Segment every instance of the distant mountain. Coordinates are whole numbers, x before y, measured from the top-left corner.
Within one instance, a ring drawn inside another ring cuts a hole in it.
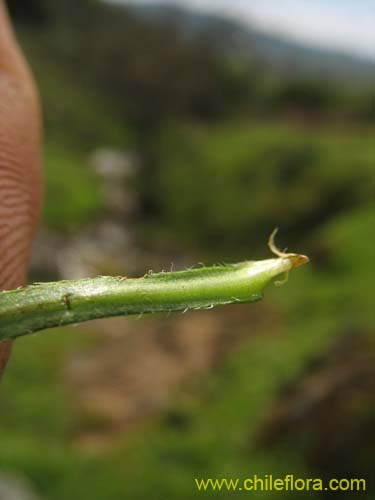
[[[210,43],[230,56],[247,60],[257,60],[279,74],[292,74],[304,76],[320,77],[344,81],[351,83],[357,82],[367,84],[375,82],[375,66],[369,60],[333,50],[316,48],[279,36],[261,31],[239,21],[212,14],[208,14],[197,11],[161,3],[157,4],[140,5],[127,4],[127,8],[131,9],[136,14],[154,22],[162,23],[167,22],[175,25],[189,37],[203,37]]]

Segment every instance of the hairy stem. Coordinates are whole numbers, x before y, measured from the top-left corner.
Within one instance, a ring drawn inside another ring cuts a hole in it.
[[[283,254],[279,257],[260,261],[251,261],[238,264],[213,267],[206,267],[177,272],[150,274],[138,279],[129,279],[121,277],[103,277],[74,281],[63,281],[52,283],[35,284],[21,289],[0,293],[0,341],[15,338],[48,328],[76,323],[99,318],[124,315],[211,308],[216,306],[235,303],[251,302],[261,299],[265,285],[277,276],[308,261],[307,257],[291,254]]]

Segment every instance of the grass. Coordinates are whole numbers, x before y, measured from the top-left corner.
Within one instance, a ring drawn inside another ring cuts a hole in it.
[[[45,200],[43,221],[46,227],[65,232],[76,230],[85,225],[93,222],[101,210],[101,201],[99,185],[94,173],[90,170],[84,155],[76,153],[68,153],[61,147],[49,144],[46,148],[44,165],[45,187]]]
[[[171,233],[188,247],[204,247],[209,251],[213,248],[220,249],[222,259],[223,251],[235,255],[241,252],[240,258],[246,258],[245,251],[255,242],[261,245],[274,226],[281,227],[291,244],[306,239],[308,231],[324,222],[337,213],[345,211],[370,199],[372,194],[373,150],[371,139],[373,131],[370,127],[354,130],[335,126],[310,128],[299,125],[272,122],[261,124],[235,124],[210,127],[183,127],[165,135],[164,145],[161,149],[161,163],[163,167],[157,192],[163,210],[165,223]]]
[[[284,293],[274,293],[270,287],[267,301],[282,315],[281,327],[274,331],[259,331],[256,338],[230,357],[216,372],[199,380],[200,389],[194,397],[181,393],[159,417],[130,435],[121,437],[113,448],[101,454],[89,456],[75,448],[71,433],[75,425],[74,411],[60,384],[65,357],[72,351],[86,348],[92,340],[90,334],[71,330],[28,338],[17,343],[16,354],[3,384],[0,439],[2,444],[0,468],[21,472],[31,479],[38,492],[47,500],[64,500],[68,498],[104,500],[117,500],[125,497],[137,500],[170,498],[191,499],[195,494],[193,478],[208,476],[246,477],[252,473],[282,475],[291,472],[303,476],[308,474],[303,461],[303,444],[286,447],[281,445],[271,452],[252,448],[253,435],[257,425],[280,386],[298,374],[309,359],[332,342],[353,317],[363,325],[370,325],[373,318],[370,301],[365,297],[370,289],[373,262],[368,259],[368,248],[361,243],[372,227],[372,210],[364,209],[355,213],[339,216],[314,234],[315,242],[324,237],[340,269],[332,274],[312,268],[294,274]],[[180,413],[182,425],[171,425],[167,415]],[[206,493],[207,498],[216,498],[218,494]],[[361,289],[350,288],[361,282]],[[264,493],[264,498],[273,498],[271,494]],[[280,493],[277,498],[289,498]]]
[[[159,415],[124,435],[120,433],[112,447],[92,455],[80,450],[75,440],[77,428],[82,424],[70,397],[72,389],[65,382],[65,364],[68,357],[102,341],[89,331],[71,328],[19,340],[1,389],[0,436],[0,469],[25,474],[44,500],[117,500],[122,497],[138,500],[174,498],[189,500],[195,496],[194,477],[248,476],[257,473],[312,475],[306,465],[303,439],[271,450],[254,449],[254,436],[258,425],[281,386],[299,375],[309,361],[339,337],[349,325],[373,332],[374,322],[372,298],[374,263],[372,251],[368,242],[374,226],[373,206],[369,202],[373,156],[371,130],[312,129],[274,123],[255,127],[247,125],[206,128],[185,128],[167,136],[160,150],[163,167],[159,187],[165,220],[153,229],[155,237],[180,238],[180,248],[187,244],[199,249],[208,260],[215,246],[222,259],[264,257],[264,241],[275,224],[282,223],[281,239],[291,241],[290,250],[305,252],[312,258],[311,265],[292,274],[284,290],[269,288],[266,295],[267,311],[279,319],[272,330],[257,326],[257,335],[232,354],[214,372],[195,378],[194,393],[181,389]],[[46,153],[47,194],[45,224],[63,231],[76,230],[95,219],[100,210],[98,186],[84,163],[84,153],[64,153],[61,144],[49,143]],[[253,329],[248,323],[247,306],[243,306],[243,329]],[[219,494],[205,493],[206,498],[219,498]],[[276,498],[288,500],[289,496],[279,493]],[[263,493],[262,498],[275,498],[272,494]],[[363,498],[374,498],[370,490]]]
[[[348,326],[354,325],[367,331],[374,331],[373,294],[374,258],[369,241],[374,227],[374,212],[369,200],[373,187],[373,127],[322,126],[313,128],[298,124],[269,122],[230,124],[209,127],[184,125],[165,132],[159,151],[160,177],[155,189],[162,211],[162,220],[153,219],[153,228],[147,228],[147,241],[158,242],[158,248],[174,243],[178,250],[195,250],[199,258],[235,260],[264,257],[264,242],[275,225],[281,226],[281,240],[289,242],[291,251],[305,252],[312,257],[311,265],[292,275],[284,290],[268,288],[266,300],[269,314],[278,317],[272,330],[258,325],[254,335],[211,373],[193,377],[194,391],[181,389],[156,417],[116,437],[115,443],[107,450],[90,454],[77,447],[76,434],[82,423],[70,396],[74,388],[66,382],[66,361],[71,356],[106,341],[87,329],[66,328],[17,340],[12,360],[1,387],[0,428],[0,470],[25,475],[43,500],[139,500],[190,499],[195,497],[194,477],[248,476],[257,473],[312,475],[306,466],[304,444],[301,440],[278,445],[273,451],[254,448],[254,437],[259,423],[282,386],[299,375],[310,360],[338,338]],[[50,61],[43,52],[43,44],[33,44],[34,34],[23,38],[44,100],[48,133],[45,163],[47,193],[44,216],[45,226],[64,232],[76,231],[95,220],[101,209],[99,187],[85,160],[88,152],[99,146],[127,147],[133,144],[132,131],[119,123],[113,110],[79,87],[61,69],[63,61]],[[246,311],[252,306],[243,306],[243,329],[254,330]],[[205,493],[204,498],[226,498],[224,494]],[[277,493],[277,499],[289,500],[290,494]],[[363,498],[374,499],[374,491],[369,491]],[[262,498],[276,498],[272,494],[262,493]],[[140,321],[134,324],[135,335]]]
[[[109,106],[102,95],[97,95],[78,82],[67,70],[63,59],[52,59],[50,52],[45,48],[46,43],[45,34],[21,30],[19,34],[21,43],[32,69],[42,101],[47,141],[60,144],[67,150],[71,150],[86,153],[103,146],[107,147],[124,148],[131,147],[134,143],[134,135],[129,125],[117,115],[116,110]]]

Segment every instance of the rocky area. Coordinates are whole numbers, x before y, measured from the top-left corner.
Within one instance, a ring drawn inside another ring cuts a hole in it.
[[[28,481],[23,478],[13,475],[8,475],[1,473],[0,476],[0,500],[41,500],[40,497],[36,496],[32,490],[31,486]]]

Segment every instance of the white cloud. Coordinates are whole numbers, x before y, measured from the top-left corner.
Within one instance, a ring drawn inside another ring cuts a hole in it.
[[[359,8],[344,8],[335,1],[327,2],[323,5],[319,2],[300,2],[293,0],[270,0],[261,2],[254,2],[248,9],[248,13],[260,25],[268,29],[279,32],[310,43],[338,48],[349,52],[353,52],[361,55],[374,56],[375,52],[375,34],[374,25],[375,7],[373,17]]]
[[[167,0],[168,3],[189,6],[210,11],[221,12],[246,22],[252,22],[261,28],[276,32],[312,44],[331,47],[369,57],[375,57],[375,31],[374,27],[375,11],[375,5],[372,0]],[[133,3],[160,3],[164,0],[127,0]],[[117,1],[126,3],[126,0],[114,0]]]

